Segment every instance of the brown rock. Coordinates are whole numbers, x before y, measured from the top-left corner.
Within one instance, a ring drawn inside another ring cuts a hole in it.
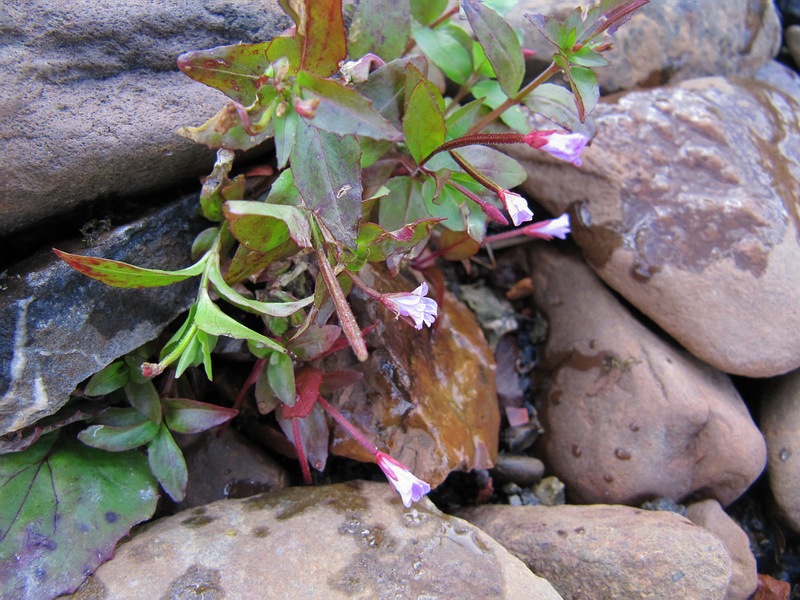
[[[244,500],[224,500],[156,521],[142,529],[119,547],[114,558],[100,567],[80,590],[64,600],[159,598],[208,598],[218,599],[293,598],[308,600],[344,600],[356,598],[385,598],[413,600],[426,597],[444,600],[560,600],[550,584],[537,577],[486,534],[460,519],[443,515],[426,499],[407,510],[387,484],[355,482],[324,487],[293,488]]]
[[[756,560],[751,550],[748,536],[734,520],[726,514],[717,501],[713,500],[707,500],[687,506],[686,517],[694,523],[706,529],[718,537],[724,544],[732,560],[732,577],[724,600],[748,600],[758,587],[758,577]]]
[[[533,506],[517,507],[488,505],[459,511],[458,516],[481,528],[524,562],[536,574],[547,579],[566,600],[650,599],[655,600],[723,600],[731,573],[731,561],[721,541],[707,531],[675,513],[643,510],[621,506],[596,505],[590,506],[567,505],[554,507]]]
[[[768,470],[770,487],[783,519],[793,530],[800,532],[800,369],[779,379],[777,385],[762,399],[760,421],[762,431],[767,441],[768,453]]]
[[[800,280],[800,233],[797,207],[800,203],[800,105],[775,88],[753,80],[710,78],[687,81],[674,87],[629,93],[596,110],[598,133],[580,168],[519,149],[514,153],[527,156],[528,191],[555,215],[573,208],[573,236],[594,269],[610,285],[700,359],[724,371],[752,377],[774,376],[800,366],[800,348],[795,334],[800,328],[800,290],[793,282]]]
[[[453,469],[492,468],[497,456],[500,418],[495,385],[495,366],[492,354],[473,314],[450,294],[446,294],[444,305],[440,306],[436,329],[417,330],[392,315],[379,303],[353,293],[350,297],[359,322],[366,324],[378,322],[378,326],[367,338],[371,358],[364,363],[356,365],[343,353],[338,354],[335,368],[354,368],[365,374],[362,381],[344,390],[334,404],[380,448],[407,465],[417,476],[435,486],[442,482]],[[372,460],[370,454],[337,425],[334,430],[331,448],[332,453],[367,461]],[[392,280],[365,269],[362,277],[367,284],[382,292],[410,291],[418,285],[399,276]]]
[[[630,21],[622,26],[613,36],[615,48],[604,54],[613,64],[596,70],[598,81],[606,93],[640,87],[650,87],[710,75],[729,75],[750,76],[765,62],[776,55],[780,47],[781,34],[779,18],[772,0],[729,0],[723,3],[713,0],[698,0],[688,3],[678,0],[657,0],[639,9]],[[525,47],[538,51],[534,63],[546,67],[554,50],[522,15],[536,13],[564,17],[577,7],[575,0],[526,0],[518,3],[508,16],[511,22],[523,30]]]
[[[679,501],[694,493],[715,498],[725,505],[735,500],[759,476],[765,464],[765,443],[729,378],[661,339],[642,325],[613,297],[577,256],[559,253],[552,244],[538,243],[531,248],[531,261],[535,266],[535,303],[550,320],[550,333],[543,353],[542,368],[550,381],[540,418],[546,434],[541,443],[546,465],[567,485],[571,498],[587,503],[639,504],[651,498],[666,497]]]

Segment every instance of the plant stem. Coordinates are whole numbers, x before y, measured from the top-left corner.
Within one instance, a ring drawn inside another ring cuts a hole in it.
[[[300,433],[298,419],[293,417],[291,420],[295,448],[296,448],[305,484],[310,485],[312,482],[308,461],[306,457],[302,440]]]
[[[378,452],[378,448],[373,444],[336,409],[329,404],[322,396],[318,396],[317,402],[362,446],[374,455]]]

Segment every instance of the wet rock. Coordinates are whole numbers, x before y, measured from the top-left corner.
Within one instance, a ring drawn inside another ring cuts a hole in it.
[[[358,321],[363,324],[379,323],[366,339],[371,357],[364,363],[354,365],[355,359],[340,352],[330,364],[329,369],[355,368],[364,374],[364,379],[341,392],[335,403],[339,410],[381,448],[408,466],[417,476],[435,486],[442,482],[452,470],[491,468],[497,457],[500,418],[495,385],[495,366],[492,354],[473,314],[448,292],[440,309],[435,331],[427,328],[419,331],[393,316],[379,303],[354,293],[349,297]],[[330,449],[333,453],[371,462],[372,456],[336,424]],[[363,271],[363,280],[373,288],[386,293],[412,290],[418,285],[400,276],[391,280],[372,269]]]
[[[688,81],[674,87],[629,93],[597,108],[598,133],[580,168],[517,149],[528,170],[527,190],[553,214],[573,209],[573,236],[594,269],[604,280],[697,357],[726,372],[753,377],[773,376],[800,367],[800,348],[794,333],[800,329],[800,289],[792,283],[800,279],[800,187],[800,105],[773,87],[748,79],[705,78]]]
[[[85,0],[65,3],[54,0],[4,6],[4,42],[0,49],[0,73],[5,84],[0,95],[0,135],[4,141],[0,178],[5,182],[0,197],[0,236],[88,201],[110,195],[132,195],[148,192],[205,173],[213,162],[213,152],[173,133],[181,125],[199,125],[223,106],[226,96],[179,73],[175,62],[179,53],[227,44],[269,40],[292,23],[275,1],[248,0],[232,3],[221,0],[193,0],[181,3],[108,1],[100,4]]]
[[[796,532],[800,532],[800,505],[797,500],[800,496],[800,371],[796,371],[781,378],[776,386],[763,396],[761,404],[760,424],[767,442],[769,483],[783,520]]]
[[[132,598],[196,598],[201,588],[204,598],[259,598],[268,590],[269,597],[314,599],[388,598],[404,600],[433,597],[443,600],[529,599],[554,600],[561,598],[546,581],[537,577],[486,534],[462,520],[442,514],[426,499],[407,510],[387,484],[356,482],[316,488],[295,488],[242,500],[224,500],[153,522],[119,547],[113,559],[101,566],[82,589],[104,591],[103,600],[128,600]],[[79,589],[69,600],[87,600],[90,596]]]
[[[531,247],[531,261],[538,266],[534,274],[536,304],[550,320],[550,334],[543,352],[542,369],[548,381],[540,417],[546,433],[541,442],[546,467],[566,483],[570,498],[583,503],[637,504],[660,496],[679,501],[692,494],[715,498],[726,505],[742,494],[763,470],[766,452],[764,441],[728,377],[668,343],[644,327],[610,293],[576,254],[562,254],[552,245],[537,243]]]
[[[0,305],[0,434],[17,430],[53,413],[65,403],[77,384],[114,360],[158,336],[168,323],[192,304],[198,283],[191,279],[175,285],[146,289],[125,289],[108,287],[73,270],[47,250],[15,267],[1,280]],[[196,215],[197,196],[189,196],[156,213],[107,234],[88,251],[77,242],[72,247],[62,246],[61,250],[135,263],[141,266],[168,269],[182,268],[190,264],[189,247],[203,225]]]
[[[566,600],[606,600],[610,598],[643,598],[665,600],[723,600],[731,573],[731,561],[722,543],[712,534],[677,514],[647,511],[621,506],[595,505],[591,506],[525,507],[487,506],[458,510],[457,515],[485,531],[525,563],[536,574],[547,579]]]
[[[757,565],[756,560],[750,548],[750,543],[747,535],[732,518],[728,516],[716,500],[706,500],[687,506],[686,517],[694,523],[706,529],[718,537],[724,544],[732,560],[732,576],[725,599],[730,600],[747,600],[755,591],[758,585]]]
[[[178,505],[181,510],[203,505],[221,499],[243,498],[261,493],[283,489],[288,485],[288,477],[284,469],[256,447],[230,428],[226,428],[220,436],[217,428],[199,435],[187,445],[182,444],[189,473],[188,484],[185,499]]]
[[[501,481],[508,481],[513,482],[521,486],[529,486],[534,484],[541,480],[544,474],[545,468],[544,464],[538,459],[533,457],[521,455],[510,455],[502,454],[497,458],[497,463],[493,471],[493,475]]]
[[[614,49],[604,54],[613,64],[596,71],[598,80],[605,93],[641,87],[651,87],[709,75],[731,75],[750,76],[765,62],[776,55],[780,47],[781,32],[779,19],[772,0],[733,0],[723,3],[712,0],[699,0],[689,3],[678,0],[658,0],[643,7],[613,35]],[[552,48],[523,16],[528,13],[565,16],[575,9],[575,0],[524,0],[509,15],[509,19],[525,32],[524,47],[536,50],[535,64],[546,67],[553,53]]]

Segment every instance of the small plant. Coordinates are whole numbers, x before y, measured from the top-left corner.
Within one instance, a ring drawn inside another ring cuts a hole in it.
[[[219,47],[180,55],[177,66],[190,77],[224,93],[229,101],[208,123],[179,129],[180,134],[218,150],[216,165],[201,187],[200,212],[213,224],[198,236],[192,248],[195,263],[178,271],[147,269],[116,261],[54,251],[73,268],[110,286],[133,288],[163,286],[199,276],[198,295],[183,324],[152,361],[150,346],[104,368],[84,389],[86,396],[107,395],[107,408],[72,415],[33,433],[0,463],[4,494],[0,526],[0,560],[7,561],[23,544],[24,533],[40,520],[42,539],[55,537],[28,499],[42,474],[66,449],[83,457],[103,449],[147,479],[138,447],[146,446],[149,469],[170,497],[179,501],[186,491],[186,466],[170,432],[193,433],[231,420],[248,390],[254,386],[259,413],[275,412],[279,424],[296,448],[305,481],[311,482],[310,468],[324,464],[328,435],[325,411],[367,448],[408,507],[431,489],[400,463],[380,451],[323,398],[331,390],[356,381],[356,372],[323,372],[308,362],[349,346],[361,362],[368,358],[364,335],[346,299],[353,284],[417,330],[435,324],[443,291],[424,282],[409,292],[387,294],[369,287],[358,274],[369,263],[383,263],[392,275],[410,267],[424,275],[436,259],[466,260],[485,245],[518,236],[562,239],[570,230],[568,216],[526,225],[534,216],[523,196],[510,191],[526,179],[523,168],[493,146],[522,143],[577,166],[594,130],[590,114],[600,94],[592,68],[609,64],[601,53],[611,48],[610,34],[649,0],[600,0],[588,9],[576,9],[563,21],[534,14],[526,18],[553,46],[552,64],[524,86],[525,53],[513,28],[502,18],[508,2],[468,0],[448,11],[446,0],[361,0],[353,11],[349,32],[345,30],[341,0],[279,0],[296,26],[270,41]],[[253,369],[233,409],[214,406],[179,397],[169,383],[201,364],[209,380],[213,377],[212,354],[220,335],[245,340],[255,360]],[[272,139],[278,174],[267,193],[253,198],[246,175],[231,176],[235,152],[250,149]],[[92,423],[77,435],[83,446],[54,433],[65,424],[84,420]],[[59,590],[72,590],[85,574],[51,557],[49,565],[70,571]],[[548,130],[532,131],[520,105],[554,122]],[[8,496],[8,486],[33,469],[37,474],[18,496]],[[150,490],[147,502],[127,511],[128,526],[152,508]],[[448,96],[434,83],[439,69],[454,86]],[[517,228],[487,236],[487,223],[510,224]],[[547,82],[560,72],[567,87]],[[158,391],[151,378],[168,373]],[[19,598],[46,597],[26,591]],[[467,22],[476,40],[461,26]]]

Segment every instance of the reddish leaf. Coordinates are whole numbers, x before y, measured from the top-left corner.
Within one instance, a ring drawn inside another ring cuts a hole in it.
[[[167,425],[172,430],[179,433],[198,433],[228,421],[238,414],[238,409],[228,408],[184,398],[166,398],[162,400]]]
[[[284,405],[282,409],[284,419],[301,418],[306,417],[312,410],[316,402],[323,379],[323,375],[321,371],[312,367],[305,367],[297,372],[295,379],[296,393],[297,398],[295,404],[291,407]]]
[[[342,14],[342,0],[305,0],[302,10],[301,23],[297,23],[298,29],[298,36],[302,41],[301,68],[326,78],[338,71],[339,62],[345,59],[347,54],[346,37]]]

